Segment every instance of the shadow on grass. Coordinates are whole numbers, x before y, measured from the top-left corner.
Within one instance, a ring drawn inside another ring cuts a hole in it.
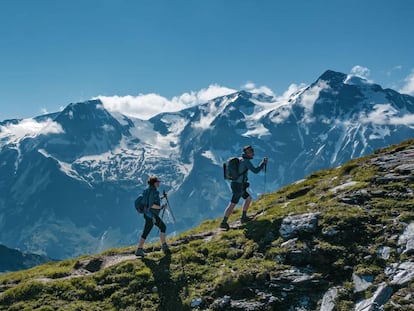
[[[254,220],[244,225],[245,233],[246,238],[250,239],[256,242],[259,247],[259,251],[263,251],[270,246],[270,245],[279,235],[279,230],[282,220],[278,220],[272,221],[265,219],[263,220]]]
[[[154,278],[155,284],[158,289],[158,294],[160,299],[160,303],[157,310],[162,311],[167,311],[171,310],[175,311],[182,310],[190,310],[189,306],[184,305],[181,299],[180,295],[186,283],[183,280],[177,281],[172,280],[170,271],[171,259],[171,254],[167,254],[158,262],[151,259],[143,258],[144,264],[152,271]]]

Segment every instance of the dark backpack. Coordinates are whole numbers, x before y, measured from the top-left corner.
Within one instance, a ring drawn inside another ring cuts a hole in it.
[[[148,206],[148,191],[144,189],[143,193],[138,196],[134,202],[135,209],[136,209],[138,213],[142,214],[145,213],[146,210]]]
[[[224,179],[233,180],[233,181],[238,179],[240,175],[244,174],[246,172],[239,174],[239,166],[241,159],[237,157],[231,157],[233,158],[229,158],[226,163],[223,164],[224,178]]]

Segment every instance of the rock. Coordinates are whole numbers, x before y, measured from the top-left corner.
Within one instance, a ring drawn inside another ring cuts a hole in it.
[[[280,274],[276,276],[272,276],[270,280],[270,287],[274,288],[278,288],[283,291],[289,292],[295,289],[295,288],[300,289],[315,288],[321,284],[320,278],[316,275],[301,271],[297,268],[285,270],[280,272]]]
[[[90,272],[96,272],[100,270],[103,263],[103,259],[101,258],[92,258],[84,260],[83,260],[76,262],[76,264],[74,266],[75,269],[79,269],[82,268]]]
[[[323,231],[322,234],[330,237],[334,236],[334,235],[338,234],[338,231],[333,228],[329,228],[329,229]]]
[[[393,289],[385,284],[386,283],[381,283],[378,287],[373,296],[360,302],[356,304],[355,309],[355,311],[377,311],[382,310],[382,306],[389,300],[393,292]]]
[[[411,222],[404,231],[403,234],[399,237],[398,242],[399,245],[405,245],[405,251],[404,249],[403,253],[409,253],[414,252],[414,222]]]
[[[220,303],[220,307],[222,307],[229,306],[231,303],[231,297],[227,295],[225,295],[221,301]]]
[[[378,249],[378,254],[382,259],[387,260],[390,258],[390,254],[391,248],[387,246],[383,246]]]
[[[407,283],[411,281],[414,277],[414,262],[408,261],[401,263],[400,264],[396,263],[385,269],[385,273],[388,275],[391,280],[390,284],[395,285],[402,285]]]
[[[373,276],[360,276],[354,273],[352,276],[354,285],[354,292],[360,292],[364,291],[369,287],[372,285],[374,278]]]
[[[363,205],[363,204],[371,199],[371,195],[366,192],[367,191],[358,190],[353,192],[352,192],[342,195],[344,196],[339,196],[338,201],[341,202],[352,205]]]
[[[325,293],[322,299],[322,302],[319,311],[333,311],[335,307],[335,303],[334,302],[336,297],[338,293],[338,288],[336,287],[332,287]]]
[[[294,239],[290,239],[286,241],[281,244],[281,247],[286,247],[292,249],[290,248],[295,248],[297,240],[299,239],[296,238],[292,238]]]
[[[200,306],[202,302],[202,299],[198,297],[198,298],[193,299],[191,302],[191,307],[194,308]]]
[[[248,301],[244,299],[240,300],[235,300],[231,302],[231,309],[234,310],[241,310],[245,311],[256,310],[263,310],[266,305],[266,303],[257,301]]]
[[[349,187],[353,186],[358,183],[355,181],[349,181],[349,182],[342,184],[333,188],[328,191],[335,193],[336,193],[341,190],[343,190]]]
[[[283,219],[279,232],[284,239],[289,239],[294,237],[302,233],[311,233],[316,231],[317,226],[318,222],[318,218],[320,213],[308,213],[304,214],[297,215],[289,216]]]
[[[408,164],[403,164],[396,167],[395,170],[399,171],[402,174],[412,174],[413,171],[414,173],[414,164],[410,163]]]

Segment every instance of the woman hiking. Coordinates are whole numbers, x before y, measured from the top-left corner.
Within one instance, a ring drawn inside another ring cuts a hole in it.
[[[160,239],[162,244],[161,248],[165,253],[169,253],[170,251],[166,242],[166,225],[159,216],[161,209],[168,207],[165,203],[162,207],[160,202],[162,198],[166,198],[166,194],[165,192],[161,198],[159,194],[158,188],[160,184],[160,180],[155,176],[150,176],[147,182],[148,186],[144,193],[144,199],[147,204],[144,214],[145,223],[143,232],[139,241],[137,249],[134,255],[142,257],[146,255],[143,250],[143,246],[148,235],[155,224],[159,228],[160,232]]]

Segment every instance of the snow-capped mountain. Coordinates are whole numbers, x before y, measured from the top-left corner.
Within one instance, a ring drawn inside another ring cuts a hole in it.
[[[337,166],[349,159],[373,152],[377,148],[393,144],[414,136],[414,98],[379,86],[360,78],[328,70],[312,84],[299,90],[285,99],[243,91],[237,92],[178,112],[162,113],[148,120],[142,120],[118,113],[107,111],[98,99],[70,105],[60,112],[25,120],[7,120],[0,123],[0,243],[27,251],[46,254],[54,258],[72,257],[85,253],[93,253],[109,247],[135,243],[144,223],[133,208],[133,200],[145,186],[148,175],[155,174],[162,179],[161,190],[169,191],[169,200],[177,222],[168,226],[168,232],[191,227],[206,219],[221,216],[230,197],[229,184],[223,180],[222,164],[227,158],[240,154],[243,146],[249,144],[254,146],[256,155],[255,165],[266,155],[269,159],[267,173],[249,174],[253,197],[302,178],[315,170]]]

